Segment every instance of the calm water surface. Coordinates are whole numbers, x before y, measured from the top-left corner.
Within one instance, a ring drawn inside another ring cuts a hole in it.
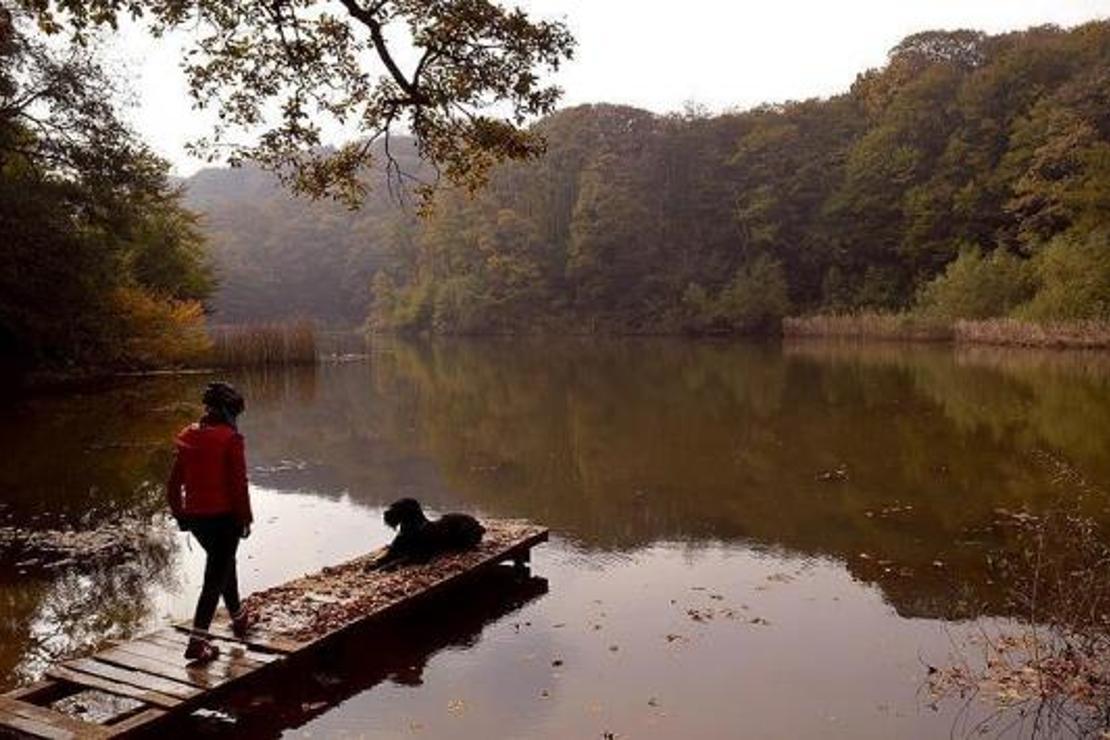
[[[200,722],[189,732],[328,737],[623,737],[942,737],[959,721],[961,706],[933,706],[923,687],[926,663],[941,664],[974,615],[1006,618],[1006,585],[993,580],[987,559],[1012,546],[994,523],[998,511],[1036,511],[1077,496],[1095,517],[1110,520],[1103,492],[1110,481],[1110,360],[1100,356],[811,343],[766,346],[648,340],[595,342],[464,341],[376,346],[368,361],[233,378],[247,393],[246,433],[257,527],[241,554],[241,580],[252,591],[361,553],[386,541],[381,508],[399,496],[415,495],[435,509],[534,519],[553,528],[553,542],[537,551],[530,582],[484,584],[395,630],[370,636],[272,692],[233,699],[226,716]],[[200,549],[159,519],[173,433],[200,411],[194,403],[208,376],[126,380],[101,389],[35,398],[0,409],[0,524],[91,527],[123,515],[154,520],[160,532],[137,562],[44,575],[0,565],[0,683],[5,689],[34,679],[50,661],[191,613],[201,567]]]

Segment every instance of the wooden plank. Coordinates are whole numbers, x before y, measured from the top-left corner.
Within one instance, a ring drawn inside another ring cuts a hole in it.
[[[106,737],[111,738],[123,737],[136,731],[149,729],[152,724],[159,722],[167,716],[167,711],[163,709],[151,708],[118,722],[106,726],[107,732]]]
[[[282,660],[283,656],[275,653],[265,653],[253,650],[244,644],[223,639],[213,637],[208,639],[220,649],[222,655],[258,668],[273,662]],[[190,639],[190,635],[170,629],[147,635],[141,639],[160,644],[179,647],[183,652]]]
[[[253,671],[265,665],[262,661],[256,661],[246,656],[244,648],[239,647],[237,654],[225,649],[214,640],[213,644],[220,649],[219,657],[215,661],[225,663]],[[147,635],[133,642],[147,644],[171,651],[175,654],[183,656],[188,642],[188,637],[174,639],[156,635]]]
[[[136,655],[116,649],[112,649],[96,654],[95,659],[99,662],[103,662],[138,671],[155,675],[162,678],[180,682],[202,689],[211,689],[225,682],[217,677],[208,675],[204,671],[182,668],[145,657]]]
[[[165,708],[173,708],[181,704],[181,700],[172,697],[103,678],[71,670],[61,666],[55,666],[47,670],[47,675],[53,678],[111,694],[135,699],[145,703]]]
[[[225,656],[203,663],[192,663],[184,658],[183,651],[176,646],[168,646],[140,640],[120,644],[114,649],[161,662],[170,666],[202,673],[224,681],[239,678],[255,671],[259,666],[240,663]]]
[[[69,661],[60,665],[68,670],[125,684],[144,690],[152,691],[181,700],[187,700],[199,695],[203,692],[198,688],[147,673],[126,669],[113,665],[86,658]]]
[[[33,703],[37,703],[40,698],[47,698],[48,701],[58,698],[64,687],[60,687],[57,683],[49,680],[41,680],[27,686],[16,689],[4,694],[10,698]]]
[[[105,734],[100,726],[75,719],[63,713],[30,704],[4,696],[0,696],[0,709],[9,715],[14,715],[21,718],[48,725],[63,733],[68,732],[68,737],[91,738],[100,738]]]
[[[149,642],[135,641],[116,646],[113,650],[135,657],[155,661],[172,670],[182,670],[194,680],[207,680],[211,683],[204,688],[211,690],[227,682],[248,676],[257,669],[251,666],[244,666],[224,658],[220,658],[206,662],[194,662],[186,661],[179,651]]]
[[[49,740],[71,740],[78,737],[70,731],[57,728],[52,725],[5,712],[0,709],[0,731],[16,732],[20,736],[28,736],[36,738],[43,738]]]
[[[282,636],[270,634],[259,630],[254,630],[245,637],[237,637],[225,622],[215,622],[207,631],[195,630],[188,621],[174,624],[174,628],[188,634],[196,634],[203,637],[218,638],[244,644],[252,648],[282,654],[291,654],[299,651],[309,643],[297,641]]]

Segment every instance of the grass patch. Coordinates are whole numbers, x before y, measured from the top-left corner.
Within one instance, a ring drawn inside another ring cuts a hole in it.
[[[941,342],[948,341],[963,345],[987,345],[1055,349],[1110,349],[1110,322],[1094,320],[1039,322],[1007,318],[950,321],[907,313],[862,312],[849,314],[821,314],[804,317],[791,317],[783,320],[783,336],[790,338],[804,338],[808,337]]]
[[[907,313],[860,312],[844,314],[821,314],[803,317],[788,317],[783,320],[783,335],[787,337],[828,337],[876,340],[928,341],[950,341],[954,338],[952,324],[941,320],[924,318]]]
[[[212,364],[221,367],[259,367],[316,364],[318,355],[317,333],[313,322],[300,320],[286,322],[232,326],[213,328],[210,332],[212,340]]]
[[[1110,322],[1091,320],[1042,323],[1003,318],[995,319],[955,321],[954,336],[957,343],[1047,348],[1072,348],[1085,349],[1110,348]]]

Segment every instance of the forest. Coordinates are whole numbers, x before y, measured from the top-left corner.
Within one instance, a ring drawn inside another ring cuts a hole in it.
[[[771,105],[716,117],[695,110],[664,117],[625,107],[602,105],[563,110],[540,123],[548,154],[537,162],[502,166],[476,198],[452,190],[441,193],[432,216],[389,245],[388,263],[373,279],[371,325],[378,329],[465,333],[532,331],[693,332],[774,331],[785,314],[860,310],[915,311],[943,318],[1015,317],[1042,320],[1110,319],[1110,34],[1110,23],[1098,22],[1068,30],[1046,27],[996,36],[967,31],[922,33],[908,37],[891,51],[886,67],[862,73],[847,93],[828,99]]]
[[[170,178],[168,163],[156,156],[122,120],[112,101],[119,92],[116,79],[102,67],[92,47],[60,49],[44,40],[26,16],[0,4],[0,236],[0,370],[9,371],[42,366],[113,366],[121,363],[172,364],[192,355],[204,342],[204,304],[215,284],[199,215],[183,206],[181,187]]]
[[[119,119],[101,92],[115,85],[89,52],[61,57],[11,21],[5,28],[0,80],[6,101],[36,94],[36,81],[64,79],[66,84],[39,85],[53,115],[33,121],[9,104],[0,120],[0,217],[9,242],[0,258],[0,349],[29,364],[173,364],[203,342],[204,325],[310,318],[324,325],[403,333],[776,333],[786,316],[871,310],[951,319],[1011,316],[1029,321],[1110,320],[1110,22],[1093,22],[1071,29],[1047,26],[993,36],[971,31],[918,33],[893,48],[884,67],[863,72],[843,95],[714,115],[694,107],[668,116],[606,103],[565,109],[536,121],[528,134],[546,143],[542,157],[494,165],[484,187],[441,181],[428,203],[384,177],[393,165],[412,182],[435,182],[412,139],[394,137],[388,163],[378,163],[373,186],[357,204],[292,194],[274,174],[248,162],[232,169],[211,168],[180,182]]]
[[[784,315],[872,310],[915,313],[944,319],[1010,316],[1036,321],[1110,319],[1110,41],[1110,23],[1095,22],[1068,31],[1049,26],[996,36],[969,31],[920,33],[894,47],[884,68],[864,72],[844,95],[713,116],[695,108],[666,117],[619,105],[589,105],[560,111],[535,124],[548,145],[543,158],[498,166],[484,190],[441,187],[424,219],[380,187],[360,211],[348,212],[340,204],[295,202],[257,171],[204,171],[188,182],[190,204],[205,212],[223,287],[216,295],[217,315],[235,321],[301,315],[388,332],[483,333],[553,332],[668,333],[775,332]],[[410,157],[404,164],[421,177],[430,176]]]

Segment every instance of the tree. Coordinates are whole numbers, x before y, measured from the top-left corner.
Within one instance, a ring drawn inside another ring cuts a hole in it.
[[[1000,250],[986,257],[976,248],[972,247],[964,250],[957,259],[949,263],[944,273],[925,286],[919,299],[919,305],[927,314],[945,319],[979,319],[1006,316],[1032,297],[1035,287],[1031,266],[1016,256]]]
[[[104,95],[114,90],[90,49],[78,46],[60,53],[41,41],[28,17],[4,4],[0,6],[0,232],[5,240],[0,255],[0,363],[22,369],[40,364],[145,364],[180,360],[203,345],[201,303],[214,285],[195,217],[181,205],[181,192],[169,182],[167,164],[150,154],[119,119]]]
[[[1037,316],[1098,314],[1102,287],[1098,242],[1110,201],[1110,22],[1096,22],[1071,31],[1043,28],[994,37],[967,32],[921,34],[900,44],[885,67],[867,72],[843,95],[711,116],[696,111],[666,116],[617,105],[583,105],[543,117],[533,128],[548,144],[544,158],[498,164],[480,193],[441,187],[428,218],[404,221],[397,233],[382,227],[373,197],[357,216],[338,209],[300,210],[279,196],[258,219],[224,196],[229,186],[208,198],[233,251],[251,256],[228,275],[241,287],[264,284],[263,310],[290,305],[285,274],[301,274],[302,294],[325,311],[335,264],[359,265],[358,289],[365,305],[368,276],[384,268],[393,282],[392,328],[450,332],[607,331],[611,332],[774,331],[782,311],[921,310],[950,317],[1024,313],[1034,293],[1044,293]],[[1083,286],[1064,311],[1065,302],[1069,280]],[[348,257],[342,263],[330,257],[333,246]]]
[[[524,125],[529,118],[552,111],[561,91],[539,80],[542,69],[555,69],[572,54],[574,41],[563,23],[531,20],[521,9],[507,9],[492,0],[340,0],[339,5],[321,0],[278,0],[246,3],[233,0],[18,0],[37,15],[41,26],[57,33],[68,27],[79,43],[93,29],[116,26],[123,15],[143,18],[156,36],[184,28],[193,40],[184,65],[192,96],[201,107],[215,106],[220,122],[212,136],[196,143],[196,151],[213,158],[228,147],[232,162],[250,158],[272,169],[297,191],[314,196],[331,195],[356,205],[365,193],[367,167],[375,162],[375,141],[388,139],[401,123],[414,135],[421,155],[441,169],[450,181],[474,188],[484,183],[490,168],[500,160],[530,158],[542,151],[542,138]],[[322,148],[322,121],[355,127],[357,139],[336,149]],[[233,144],[234,132],[263,130],[256,144]],[[393,184],[402,184],[411,176],[389,159]],[[415,52],[415,62],[405,67],[407,47]],[[430,192],[426,182],[418,186],[426,197]],[[397,33],[405,33],[404,43],[396,43]]]
[[[1087,233],[1072,232],[1056,237],[1035,260],[1038,277],[1041,283],[1038,292],[1029,305],[1021,310],[1022,315],[1035,320],[1059,321],[1064,320],[1110,320],[1110,229],[1104,227]]]

